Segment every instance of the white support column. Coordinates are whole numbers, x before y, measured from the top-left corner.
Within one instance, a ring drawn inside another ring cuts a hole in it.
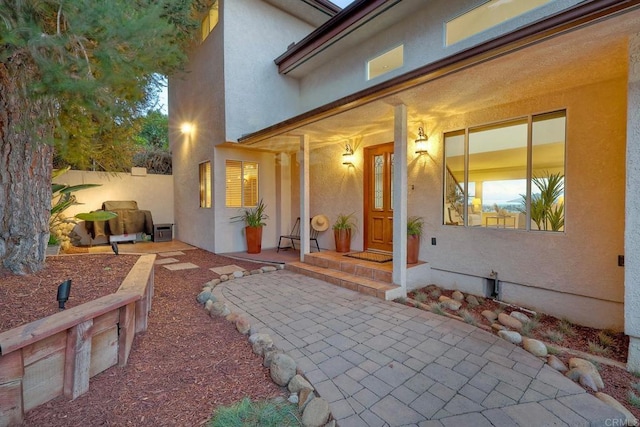
[[[276,156],[276,197],[277,201],[276,210],[276,217],[278,220],[276,234],[277,236],[289,234],[293,224],[291,220],[291,156],[287,153],[278,153]]]
[[[309,138],[307,134],[300,137],[300,150],[299,154],[300,162],[300,236],[300,260],[304,262],[304,255],[310,253],[310,223],[309,219],[310,211],[309,196],[310,192],[309,187]]]
[[[407,155],[407,142],[408,136],[407,129],[408,125],[407,118],[407,106],[402,104],[394,107],[394,166],[393,183],[394,187],[393,208],[393,283],[400,286],[397,296],[395,292],[391,297],[396,298],[406,296],[407,288],[407,195],[407,168],[408,164]]]
[[[629,39],[629,57],[627,107],[626,175],[625,216],[625,296],[624,300],[625,318],[625,332],[630,338],[627,366],[628,371],[640,372],[640,232],[640,200],[637,196],[640,185],[640,34],[636,34]]]

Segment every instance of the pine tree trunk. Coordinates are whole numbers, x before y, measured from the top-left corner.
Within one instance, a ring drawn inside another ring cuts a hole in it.
[[[16,56],[5,63],[0,63],[0,251],[1,269],[6,269],[18,274],[26,274],[40,270],[44,265],[45,251],[48,241],[51,198],[52,146],[44,142],[52,140],[52,106],[47,101],[30,99],[23,83],[30,77],[34,78],[34,67],[28,60],[24,61]]]

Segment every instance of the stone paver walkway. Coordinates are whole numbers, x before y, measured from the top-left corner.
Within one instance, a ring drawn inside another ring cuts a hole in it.
[[[476,327],[425,311],[374,298],[287,271],[248,276],[222,283],[213,290],[216,296],[226,301],[232,311],[246,314],[254,330],[270,334],[276,345],[291,355],[320,395],[330,403],[332,413],[340,427],[359,426],[561,426],[620,425],[621,414],[587,393],[579,386],[522,349]]]

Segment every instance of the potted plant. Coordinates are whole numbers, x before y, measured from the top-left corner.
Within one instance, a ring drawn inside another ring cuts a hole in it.
[[[537,188],[539,192],[531,195],[531,220],[536,226],[538,230],[542,230],[561,231],[564,226],[564,204],[561,198],[564,192],[564,175],[561,173],[547,173],[542,176],[533,176],[532,181]],[[526,215],[526,196],[521,194],[521,203],[520,212]]]
[[[232,222],[236,222],[243,221],[245,224],[245,234],[247,245],[247,253],[252,254],[256,254],[261,252],[262,228],[267,224],[263,221],[269,218],[268,217],[265,212],[266,206],[261,199],[255,207],[251,208],[245,208],[242,214],[231,218]]]
[[[407,264],[415,264],[418,262],[420,242],[423,231],[424,221],[422,217],[416,216],[412,216],[407,219]]]
[[[352,231],[357,229],[357,223],[353,213],[347,215],[343,214],[339,214],[333,226],[336,249],[336,252],[350,252],[350,246]]]

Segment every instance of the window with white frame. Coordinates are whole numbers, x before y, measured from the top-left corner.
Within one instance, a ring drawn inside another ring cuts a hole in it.
[[[566,111],[562,110],[446,133],[444,137],[444,150],[445,164],[443,217],[445,225],[459,225],[543,231],[564,231],[565,198],[564,189],[565,177]]]
[[[211,174],[211,161],[207,161],[199,164],[199,186],[200,208],[211,208],[212,206]]]
[[[255,207],[258,203],[258,191],[259,185],[258,163],[256,162],[233,160],[226,160],[226,207]]]

